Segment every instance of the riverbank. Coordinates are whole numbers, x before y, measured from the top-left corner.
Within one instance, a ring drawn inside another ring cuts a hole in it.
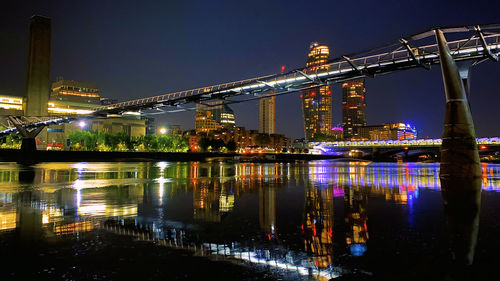
[[[190,251],[168,247],[100,230],[86,233],[79,233],[80,237],[70,235],[63,237],[45,237],[45,239],[23,241],[14,233],[4,233],[0,242],[0,249],[8,253],[10,258],[4,260],[2,274],[9,280],[203,280],[207,279],[228,280],[260,280],[273,281],[281,279],[278,274],[274,274],[262,267],[251,266],[243,263],[234,263],[222,260],[215,261],[206,257],[197,256]]]

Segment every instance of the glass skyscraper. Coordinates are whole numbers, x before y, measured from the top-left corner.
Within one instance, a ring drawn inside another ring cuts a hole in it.
[[[304,91],[300,95],[302,102],[302,110],[304,122],[304,132],[305,138],[309,140],[319,135],[330,136],[332,128],[332,92],[330,86],[324,86]],[[306,67],[310,70],[320,69],[329,67],[327,65],[323,65],[327,62],[329,55],[329,50],[328,46],[319,44],[317,42],[313,42],[310,46]]]
[[[195,130],[198,132],[207,132],[214,131],[222,129],[227,129],[231,130],[235,128],[235,119],[233,110],[226,104],[223,104],[222,101],[216,101],[214,102],[210,102],[206,105],[202,105],[198,104],[195,116]]]
[[[359,127],[366,126],[366,122],[365,107],[366,109],[364,79],[357,79],[355,80],[349,81],[342,84],[342,114],[343,118],[342,123],[344,138],[345,139],[359,138]]]

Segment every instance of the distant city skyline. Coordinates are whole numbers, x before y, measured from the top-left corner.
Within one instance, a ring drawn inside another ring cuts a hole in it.
[[[26,68],[28,49],[28,22],[33,14],[48,16],[52,22],[51,83],[59,76],[72,80],[97,83],[103,97],[124,100],[210,85],[279,72],[280,65],[286,65],[287,70],[300,67],[310,42],[315,41],[327,44],[336,57],[377,46],[436,26],[452,26],[496,22],[498,18],[494,9],[484,9],[489,2],[479,0],[475,6],[467,5],[465,1],[454,1],[452,6],[444,2],[429,2],[437,13],[422,15],[408,12],[427,5],[425,1],[417,3],[403,3],[391,11],[383,8],[391,3],[335,3],[324,1],[313,20],[308,20],[303,8],[304,4],[292,1],[271,3],[255,1],[251,5],[229,2],[223,7],[206,3],[144,3],[138,6],[122,1],[117,5],[111,1],[104,3],[68,3],[61,1],[27,1],[6,3],[0,12],[0,53],[3,59],[0,69],[0,94],[26,96]],[[369,125],[404,121],[419,127],[419,136],[441,137],[444,109],[444,93],[439,65],[430,70],[416,69],[364,80],[369,92],[366,113]],[[471,104],[477,136],[495,136],[500,130],[494,116],[498,100],[499,80],[494,78],[498,65],[488,61],[472,69]],[[297,94],[276,97],[276,132],[295,138],[303,137],[303,129],[300,102]],[[232,105],[238,126],[258,129],[258,120],[254,113],[259,101]],[[194,128],[193,111],[155,117],[158,125],[179,124],[184,129]],[[341,123],[341,111],[334,108],[341,104],[340,85],[332,85],[332,126]],[[306,19],[292,29],[286,28],[286,24],[298,19]],[[355,16],[334,12],[341,10],[358,10]],[[370,26],[361,23],[370,20]],[[265,4],[269,9],[260,9]]]

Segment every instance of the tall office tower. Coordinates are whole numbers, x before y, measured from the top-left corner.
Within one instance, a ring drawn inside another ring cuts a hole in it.
[[[259,133],[274,134],[275,132],[275,125],[276,121],[275,110],[276,96],[271,97],[263,98],[259,100]]]
[[[26,106],[25,116],[47,116],[47,105],[50,93],[50,60],[51,38],[51,19],[40,16],[32,16],[30,23],[29,46],[27,73],[27,83]]]
[[[342,108],[343,122],[342,122],[344,138],[346,139],[357,138],[359,134],[359,128],[366,125],[365,107],[366,109],[364,79],[357,79],[355,80],[349,81],[342,84]]]
[[[235,119],[233,110],[226,104],[222,104],[222,101],[216,101],[214,102],[210,102],[206,105],[197,105],[195,116],[195,130],[198,132],[208,132],[222,129],[226,129],[233,130],[235,127]]]
[[[329,136],[331,135],[332,123],[332,92],[330,86],[323,86],[317,88],[304,91],[300,96],[302,100],[302,108],[304,123],[304,130],[305,138],[309,140],[319,134]],[[314,41],[310,46],[310,48],[306,65],[310,70],[323,69],[327,69],[329,65],[323,65],[327,62],[329,54],[329,48],[325,45],[321,45]]]

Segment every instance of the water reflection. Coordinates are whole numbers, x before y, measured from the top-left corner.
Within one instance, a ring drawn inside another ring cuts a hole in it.
[[[175,163],[45,163],[26,169],[14,164],[0,163],[0,236],[8,232],[16,233],[20,240],[31,241],[61,236],[74,236],[79,238],[81,233],[101,230],[135,237],[141,240],[157,242],[161,245],[184,248],[200,255],[215,255],[241,261],[261,264],[300,276],[311,276],[323,281],[339,275],[343,269],[335,260],[338,255],[363,256],[367,250],[369,238],[368,207],[370,197],[376,197],[407,208],[409,221],[411,221],[413,202],[418,199],[422,189],[440,190],[439,164],[336,163],[325,160],[307,163],[272,164]],[[483,165],[483,190],[500,191],[500,165]],[[337,226],[344,230],[339,237],[333,237]],[[339,201],[335,198],[343,198],[343,206],[335,206]],[[343,217],[340,221],[335,219],[336,215]]]

